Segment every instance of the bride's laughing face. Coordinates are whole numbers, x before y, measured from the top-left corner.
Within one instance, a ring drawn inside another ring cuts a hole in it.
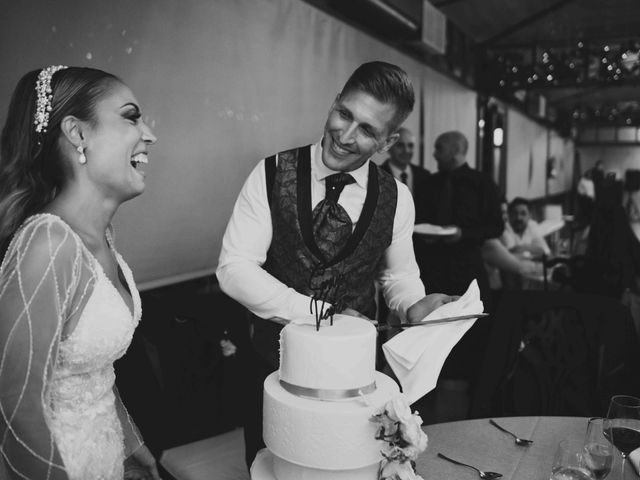
[[[94,110],[95,124],[89,127],[85,136],[85,154],[87,158],[86,166],[89,178],[107,198],[114,198],[121,202],[141,194],[145,186],[145,173],[140,167],[148,163],[148,146],[156,143],[156,138],[142,118],[139,103],[129,88],[122,83],[114,82],[109,91],[97,103]]]

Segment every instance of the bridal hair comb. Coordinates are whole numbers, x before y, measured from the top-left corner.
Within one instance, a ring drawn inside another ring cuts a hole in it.
[[[39,73],[35,89],[37,94],[36,111],[34,121],[35,127],[35,131],[39,133],[46,133],[49,120],[49,113],[52,108],[51,103],[53,95],[52,96],[51,81],[52,77],[57,71],[68,68],[67,66],[60,65],[44,67]]]

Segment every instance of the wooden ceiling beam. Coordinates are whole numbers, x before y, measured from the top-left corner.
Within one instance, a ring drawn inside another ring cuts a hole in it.
[[[497,34],[482,42],[481,41],[481,46],[486,47],[490,46],[497,41],[541,19],[557,10],[576,0],[558,0],[553,4],[526,18],[509,27]]]
[[[380,11],[391,17],[400,23],[406,28],[413,33],[418,33],[421,27],[406,15],[390,5],[383,0],[365,0],[365,2],[371,5],[376,8]]]

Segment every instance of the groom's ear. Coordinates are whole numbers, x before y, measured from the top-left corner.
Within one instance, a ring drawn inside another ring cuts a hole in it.
[[[379,149],[378,148],[378,153],[383,153],[389,150],[399,139],[400,133],[396,132],[387,137],[383,142],[383,143]]]

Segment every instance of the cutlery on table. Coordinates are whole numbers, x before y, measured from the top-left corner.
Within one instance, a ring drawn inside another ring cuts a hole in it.
[[[483,471],[471,465],[466,464],[450,458],[438,452],[437,456],[448,461],[452,463],[470,468],[478,472],[480,478],[488,480],[492,479],[496,479],[502,477],[502,474],[495,472],[487,471]]]
[[[488,313],[480,313],[476,314],[472,314],[448,317],[420,322],[416,323],[403,323],[392,325],[378,325],[376,321],[373,325],[377,325],[377,330],[384,330],[401,328],[421,326],[454,322],[464,320],[476,318],[480,318],[485,317],[489,315]]]
[[[534,442],[531,440],[524,439],[520,438],[513,433],[509,431],[495,422],[494,420],[490,419],[489,422],[494,426],[500,430],[510,435],[515,439],[515,443],[520,446],[528,446]]]

